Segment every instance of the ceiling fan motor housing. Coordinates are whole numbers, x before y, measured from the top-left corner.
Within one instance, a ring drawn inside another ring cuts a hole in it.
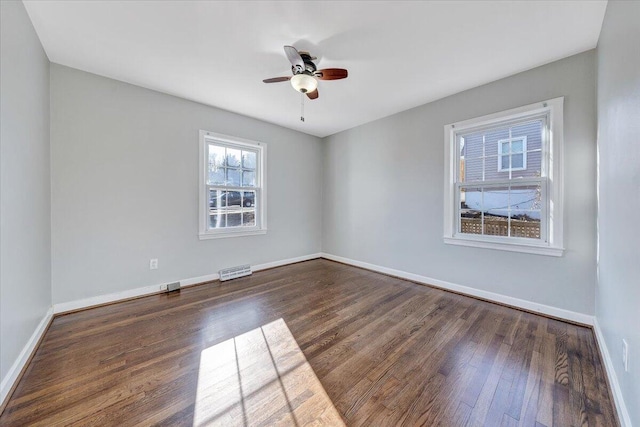
[[[294,75],[297,74],[304,73],[312,75],[317,71],[317,68],[313,61],[314,57],[311,57],[308,52],[299,52],[300,56],[304,63],[304,70],[298,65],[292,65],[292,71]]]

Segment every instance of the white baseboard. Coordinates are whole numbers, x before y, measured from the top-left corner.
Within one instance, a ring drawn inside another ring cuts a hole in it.
[[[312,254],[303,256],[284,260],[261,264],[252,266],[252,271],[258,271],[277,267],[290,264],[306,261],[313,259],[321,258],[323,254],[319,253]]]
[[[166,283],[132,289],[68,302],[53,304],[53,313],[56,314],[77,310],[133,298],[160,293],[162,288]],[[320,253],[308,255],[256,265],[252,266],[252,271],[257,271],[304,261],[322,257]],[[219,273],[212,273],[212,274],[180,280],[181,287],[186,287],[219,279]]]
[[[326,253],[322,253],[322,257],[331,260],[371,270],[447,290],[467,295],[484,299],[538,313],[590,326],[593,326],[593,316],[516,298],[504,295],[456,284],[420,275],[351,259]]]
[[[596,339],[601,353],[601,357],[605,366],[605,372],[608,378],[611,390],[613,394],[613,399],[618,415],[621,427],[632,427],[630,416],[625,404],[622,393],[608,348],[598,321],[595,316],[593,327]]]
[[[36,328],[28,341],[7,373],[0,383],[0,405],[4,402],[17,379],[29,360],[36,346],[45,332],[53,315],[53,309],[49,307],[49,309]]]
[[[87,308],[100,305],[142,296],[150,295],[161,292],[161,284],[132,289],[99,296],[91,297],[73,301],[55,304],[53,306],[53,310],[54,314],[58,314]]]
[[[186,287],[217,280],[219,279],[219,273],[214,273],[212,274],[197,277],[180,280],[180,284],[181,288]]]

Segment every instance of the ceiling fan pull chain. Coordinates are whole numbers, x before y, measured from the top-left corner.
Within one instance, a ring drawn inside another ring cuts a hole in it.
[[[303,93],[301,93],[301,115],[300,119],[303,123],[305,121],[304,114],[304,100],[305,94]]]

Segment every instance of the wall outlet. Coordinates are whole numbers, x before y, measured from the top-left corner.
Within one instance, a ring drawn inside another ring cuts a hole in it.
[[[151,271],[152,270],[158,269],[158,259],[150,259],[149,267]]]
[[[167,289],[167,285],[165,284],[161,285],[160,286],[160,291],[166,291]]]
[[[628,363],[629,359],[628,350],[628,346],[627,342],[623,338],[622,343],[622,360],[625,372],[628,372]]]

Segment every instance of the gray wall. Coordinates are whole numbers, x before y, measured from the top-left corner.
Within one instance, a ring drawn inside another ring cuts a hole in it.
[[[0,83],[1,101],[0,110],[0,378],[4,378],[51,305],[50,184],[49,113],[49,61],[43,50],[22,3],[1,1],[0,6]]]
[[[640,211],[640,51],[638,47],[640,40],[640,2],[609,1],[598,46],[598,94],[599,207],[598,217],[599,237],[599,278],[596,290],[596,317],[602,330],[633,425],[640,425],[640,229],[636,219]],[[630,354],[629,373],[625,372],[622,363],[622,338],[628,341]]]
[[[323,251],[332,254],[471,287],[586,314],[594,314],[596,218],[596,164],[595,51],[590,51],[448,97],[326,138],[324,157]],[[565,96],[565,186],[566,190],[565,253],[562,258],[447,245],[443,244],[444,125],[560,96]]]
[[[52,239],[52,280],[54,304],[182,279],[216,273],[219,269],[245,263],[258,264],[316,253],[321,249],[321,225],[322,143],[320,139],[260,121],[59,65],[51,64]],[[199,241],[198,236],[198,160],[199,128],[267,143],[268,233],[264,235]],[[159,270],[149,270],[149,258],[159,258]]]

